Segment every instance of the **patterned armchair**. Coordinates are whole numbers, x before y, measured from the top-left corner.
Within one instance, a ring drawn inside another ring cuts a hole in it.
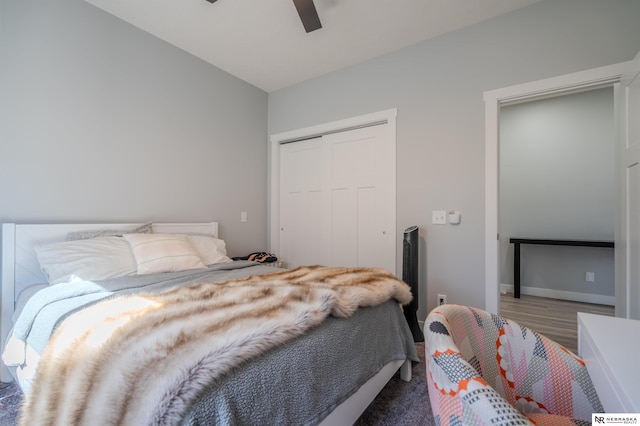
[[[444,305],[436,308],[429,314],[425,323],[425,346],[429,395],[436,423],[442,425],[591,425],[591,414],[604,411],[582,360],[560,345],[513,321],[470,307],[455,305]]]

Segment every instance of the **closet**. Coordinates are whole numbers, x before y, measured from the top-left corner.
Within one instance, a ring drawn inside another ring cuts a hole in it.
[[[331,266],[371,266],[382,267],[394,273],[396,260],[395,221],[395,181],[395,126],[383,122],[347,130],[332,131],[295,141],[278,144],[278,163],[279,184],[275,195],[278,199],[278,253],[288,267],[315,264]]]

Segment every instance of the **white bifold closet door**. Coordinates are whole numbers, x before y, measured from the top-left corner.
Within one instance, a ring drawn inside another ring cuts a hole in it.
[[[382,267],[395,274],[395,139],[389,137],[389,126],[385,124],[324,135],[316,138],[280,145],[280,255],[289,267],[318,264],[329,266],[369,266]]]

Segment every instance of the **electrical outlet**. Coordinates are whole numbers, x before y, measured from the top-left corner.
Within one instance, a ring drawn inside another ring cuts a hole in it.
[[[447,296],[444,294],[438,294],[438,305],[443,305],[447,304]]]
[[[595,280],[595,273],[593,272],[586,272],[585,277],[585,281],[588,282],[594,282]]]

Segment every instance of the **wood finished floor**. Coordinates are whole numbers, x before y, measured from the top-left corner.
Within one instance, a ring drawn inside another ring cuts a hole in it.
[[[612,316],[614,315],[614,306],[592,304],[524,295],[519,299],[513,298],[513,293],[500,295],[500,314],[505,317],[532,329],[564,346],[568,349],[577,354],[577,313],[582,312]]]

